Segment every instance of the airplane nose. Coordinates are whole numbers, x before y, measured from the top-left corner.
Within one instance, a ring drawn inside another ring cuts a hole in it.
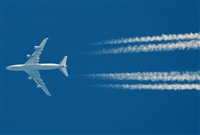
[[[9,70],[10,70],[10,66],[7,66],[6,69]]]

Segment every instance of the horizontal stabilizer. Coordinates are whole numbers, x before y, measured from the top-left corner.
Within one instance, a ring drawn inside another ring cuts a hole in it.
[[[61,67],[58,69],[66,76],[68,76],[68,73],[66,69],[67,65],[66,64],[67,60],[67,56],[66,56],[61,60],[60,65]]]
[[[61,61],[59,64],[62,66],[66,66],[67,58],[67,56],[65,56]]]
[[[66,67],[63,67],[59,68],[62,73],[67,77],[68,75],[68,71],[67,73]]]

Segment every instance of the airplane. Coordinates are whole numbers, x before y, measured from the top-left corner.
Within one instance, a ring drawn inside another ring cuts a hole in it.
[[[49,38],[45,38],[41,43],[39,46],[34,46],[35,51],[32,55],[28,54],[27,53],[27,58],[30,58],[25,62],[27,63],[14,65],[8,66],[6,68],[7,70],[16,71],[24,71],[29,75],[28,80],[34,80],[37,84],[37,88],[41,88],[48,96],[52,96],[51,95],[41,77],[39,70],[48,70],[59,69],[67,78],[68,74],[68,73],[66,69],[67,65],[66,64],[67,60],[67,56],[64,56],[64,57],[59,64],[49,63],[39,63],[40,58],[40,54],[41,54],[46,43],[48,39]]]

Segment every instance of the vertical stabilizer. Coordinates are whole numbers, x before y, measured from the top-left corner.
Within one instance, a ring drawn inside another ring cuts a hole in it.
[[[66,69],[67,65],[66,64],[67,60],[67,56],[65,56],[61,61],[60,63],[59,63],[61,67],[58,69],[66,76],[68,76],[68,73]]]

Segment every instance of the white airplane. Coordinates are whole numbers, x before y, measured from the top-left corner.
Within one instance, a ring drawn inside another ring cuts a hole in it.
[[[41,88],[48,96],[52,96],[51,95],[42,79],[41,78],[41,74],[40,76],[39,70],[47,70],[58,69],[66,76],[68,76],[68,73],[66,69],[67,65],[66,66],[67,56],[65,56],[59,64],[49,63],[39,63],[40,55],[41,54],[44,47],[48,39],[49,38],[45,38],[41,43],[39,46],[34,46],[35,50],[36,49],[34,53],[32,55],[28,54],[27,53],[27,58],[29,58],[26,63],[22,64],[13,65],[9,66],[6,67],[7,70],[18,71],[24,71],[29,75],[28,80],[34,80],[37,84],[37,88]]]

